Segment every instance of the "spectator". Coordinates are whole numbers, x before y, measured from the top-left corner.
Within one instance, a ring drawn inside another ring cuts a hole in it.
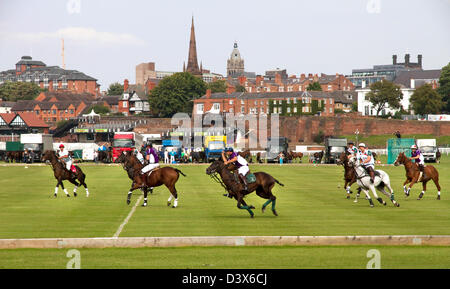
[[[401,135],[398,129],[397,131],[393,133],[398,139],[401,139]]]

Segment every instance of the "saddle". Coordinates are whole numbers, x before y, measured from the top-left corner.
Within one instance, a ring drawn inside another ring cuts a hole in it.
[[[253,173],[249,173],[246,175],[247,181],[248,184],[255,183],[256,181],[256,177]]]

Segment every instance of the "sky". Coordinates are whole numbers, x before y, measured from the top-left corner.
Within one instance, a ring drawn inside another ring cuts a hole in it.
[[[417,54],[423,54],[423,69],[438,69],[450,62],[450,0],[321,0],[311,1],[289,0],[146,0],[0,0],[0,71],[12,69],[23,55],[28,55],[49,65],[62,66],[61,47],[61,38],[64,38],[66,68],[78,70],[98,79],[102,91],[106,90],[109,84],[129,79],[132,84],[135,80],[135,65],[146,62],[155,62],[157,71],[181,71],[188,54],[191,19],[194,15],[198,57],[205,69],[226,75],[226,64],[236,40],[245,63],[245,70],[262,74],[267,70],[278,68],[287,69],[289,75],[302,73],[351,74],[352,69],[370,68],[374,65],[392,63],[392,55],[397,53],[399,61],[403,62],[405,53],[409,53],[413,62],[417,62]]]

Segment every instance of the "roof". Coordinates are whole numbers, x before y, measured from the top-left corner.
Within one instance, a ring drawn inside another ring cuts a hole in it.
[[[68,91],[51,91],[53,92],[46,91],[48,92],[43,92],[40,94],[46,96],[41,100],[44,101],[48,101],[53,98],[54,98],[58,101],[79,101],[83,100],[86,101],[90,101],[94,100],[94,95],[93,95],[89,93],[75,93]]]
[[[50,126],[45,123],[45,122],[37,117],[35,113],[31,112],[19,112],[18,114],[27,125],[28,127],[32,127],[47,128]]]
[[[441,70],[439,69],[435,69],[437,70],[419,70],[403,71],[399,72],[394,80],[394,83],[404,86],[409,88],[411,84],[411,79],[418,80],[423,80],[428,81],[436,79],[439,79],[441,74]]]
[[[96,101],[104,101],[110,105],[118,105],[119,101],[122,97],[122,95],[115,95],[111,96],[107,95],[108,96],[102,96],[96,99]]]
[[[47,128],[49,127],[44,121],[40,119],[32,112],[20,112],[18,113],[6,113],[0,114],[0,117],[8,124],[9,124],[19,115],[21,119],[25,122],[28,127]]]

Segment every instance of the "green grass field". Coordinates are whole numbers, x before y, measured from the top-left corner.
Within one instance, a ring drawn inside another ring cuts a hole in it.
[[[245,200],[256,207],[254,219],[249,218],[248,212],[236,209],[236,202],[222,196],[224,190],[204,173],[207,166],[178,166],[188,177],[180,177],[177,187],[179,194],[179,206],[176,210],[165,206],[169,193],[166,188],[159,187],[149,199],[149,208],[138,207],[119,237],[166,236],[325,235],[450,235],[450,193],[450,158],[444,157],[441,164],[435,164],[439,171],[442,190],[442,200],[436,201],[436,188],[430,183],[424,199],[420,201],[415,200],[422,189],[420,185],[413,188],[411,197],[406,199],[402,190],[405,172],[403,167],[378,166],[390,175],[400,208],[394,208],[390,202],[385,208],[376,203],[372,209],[363,198],[357,203],[346,199],[343,187],[343,168],[338,166],[264,165],[251,167],[253,172],[262,171],[268,172],[285,184],[285,187],[275,187],[279,217],[274,217],[269,209],[264,215],[259,210],[265,201],[252,194]],[[56,183],[50,167],[43,166],[0,166],[0,221],[0,238],[108,237],[112,237],[129,212],[141,193],[136,192],[129,207],[125,202],[130,182],[122,168],[117,166],[81,165],[85,172],[91,196],[86,199],[83,188],[78,189],[78,198],[67,198],[60,189],[57,199],[51,197]],[[349,246],[345,247],[303,247],[205,248],[81,249],[85,267],[194,268],[287,268],[363,268],[368,260],[365,254],[370,247]],[[450,268],[450,247],[379,247],[387,256],[384,263],[387,268]],[[21,250],[0,250],[0,268],[61,268],[60,258],[65,268],[65,250]],[[66,183],[67,190],[72,194],[73,185]],[[430,256],[424,259],[419,256]]]

